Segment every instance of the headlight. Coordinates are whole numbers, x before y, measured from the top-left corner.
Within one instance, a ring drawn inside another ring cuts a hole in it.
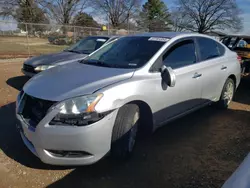
[[[35,68],[35,71],[39,72],[52,68],[56,66],[54,65],[41,65],[43,66],[39,66]]]
[[[58,104],[54,107],[60,110],[58,114],[56,116],[50,123],[52,125],[68,124],[69,125],[82,126],[87,125],[94,122],[99,120],[101,117],[102,119],[101,115],[95,112],[95,107],[96,105],[102,97],[104,95],[100,94],[92,94],[94,95],[83,96],[71,99],[66,100]]]

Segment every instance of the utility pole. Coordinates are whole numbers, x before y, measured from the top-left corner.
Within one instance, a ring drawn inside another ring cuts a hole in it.
[[[27,47],[29,56],[30,58],[30,51],[29,42],[28,31],[28,27],[26,22],[25,25],[26,31],[26,35]]]
[[[130,27],[129,26],[129,22],[130,14],[128,12],[128,17],[127,21],[128,27],[127,25],[128,29],[127,27],[128,31],[128,35],[129,33]]]
[[[110,22],[109,18],[109,14],[107,14],[108,20],[108,35],[110,35],[110,23],[109,20]]]

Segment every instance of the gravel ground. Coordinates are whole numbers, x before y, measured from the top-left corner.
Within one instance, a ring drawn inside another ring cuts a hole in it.
[[[134,156],[128,161],[124,163],[115,162],[107,158],[94,165],[76,168],[72,167],[57,167],[44,164],[29,152],[23,144],[19,135],[15,128],[15,99],[19,90],[28,79],[19,72],[23,63],[17,62],[6,62],[0,62],[0,117],[2,121],[0,125],[0,188],[17,187],[21,188],[32,187],[47,187],[51,188],[55,187],[114,188],[141,187],[145,188],[149,187],[160,188],[172,187],[181,188],[201,188],[220,187],[225,181],[234,171],[248,154],[250,145],[250,96],[249,80],[244,78],[236,94],[235,100],[231,105],[229,109],[225,111],[218,110],[211,106],[200,110],[168,125],[158,130],[149,138],[138,142]]]

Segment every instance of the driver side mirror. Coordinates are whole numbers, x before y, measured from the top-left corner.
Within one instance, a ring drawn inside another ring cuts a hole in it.
[[[164,65],[163,65],[160,70],[161,70],[161,76],[164,83],[170,87],[174,87],[176,82],[176,76],[172,68],[168,67],[167,67]]]

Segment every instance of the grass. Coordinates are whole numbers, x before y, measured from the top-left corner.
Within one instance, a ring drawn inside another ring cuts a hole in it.
[[[68,46],[61,45],[63,46],[57,45],[53,45],[49,43],[47,39],[37,38],[30,38],[29,37],[28,42],[26,37],[1,37],[0,35],[0,56],[3,56],[28,55],[30,50],[30,55],[36,55],[52,53],[61,51],[67,47]]]

